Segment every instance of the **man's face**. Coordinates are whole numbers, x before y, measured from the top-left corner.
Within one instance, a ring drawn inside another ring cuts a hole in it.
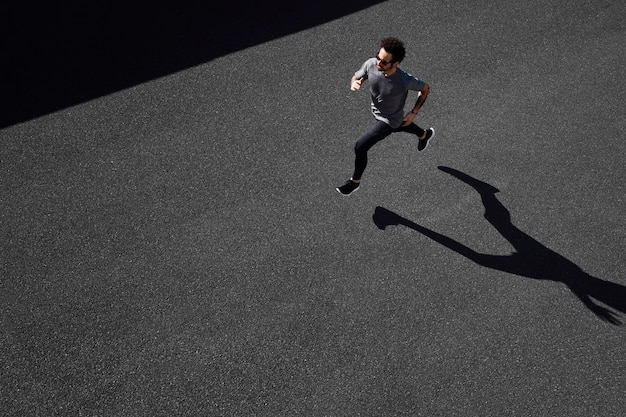
[[[390,70],[396,63],[393,62],[393,58],[392,54],[388,53],[384,48],[381,48],[376,56],[377,60],[377,69],[382,72]]]

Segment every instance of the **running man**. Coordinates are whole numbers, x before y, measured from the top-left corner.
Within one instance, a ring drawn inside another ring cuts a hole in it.
[[[414,119],[419,112],[429,93],[429,85],[423,81],[404,71],[399,65],[405,56],[405,49],[403,43],[396,38],[390,37],[382,40],[376,57],[367,59],[351,79],[351,90],[356,91],[360,89],[364,81],[368,79],[371,95],[371,110],[376,121],[370,129],[358,139],[355,145],[355,167],[352,177],[343,185],[335,189],[344,195],[349,195],[360,187],[361,177],[367,165],[367,152],[374,145],[394,132],[406,132],[414,134],[418,137],[418,151],[424,150],[433,137],[435,132],[433,128],[425,130],[414,123]],[[416,102],[410,112],[404,113],[405,104],[410,90],[417,91],[418,97]]]

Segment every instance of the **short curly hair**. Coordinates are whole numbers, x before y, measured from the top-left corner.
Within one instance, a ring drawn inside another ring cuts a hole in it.
[[[380,48],[384,48],[387,52],[391,54],[393,58],[393,62],[400,62],[404,59],[405,55],[405,50],[403,42],[396,38],[392,37],[388,37],[381,40],[380,44]]]

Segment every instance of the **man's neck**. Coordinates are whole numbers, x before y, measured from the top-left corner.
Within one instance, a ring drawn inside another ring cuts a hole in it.
[[[389,77],[393,75],[397,72],[397,66],[396,68],[395,66],[390,69],[385,71],[383,71],[383,73],[385,77]]]

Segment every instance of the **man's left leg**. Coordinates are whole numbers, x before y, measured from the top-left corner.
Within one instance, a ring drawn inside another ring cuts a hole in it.
[[[418,145],[418,151],[422,151],[427,147],[429,140],[434,137],[435,131],[432,127],[426,130],[423,129],[414,123],[412,123],[407,126],[401,126],[395,131],[401,131],[414,134],[419,138]]]

